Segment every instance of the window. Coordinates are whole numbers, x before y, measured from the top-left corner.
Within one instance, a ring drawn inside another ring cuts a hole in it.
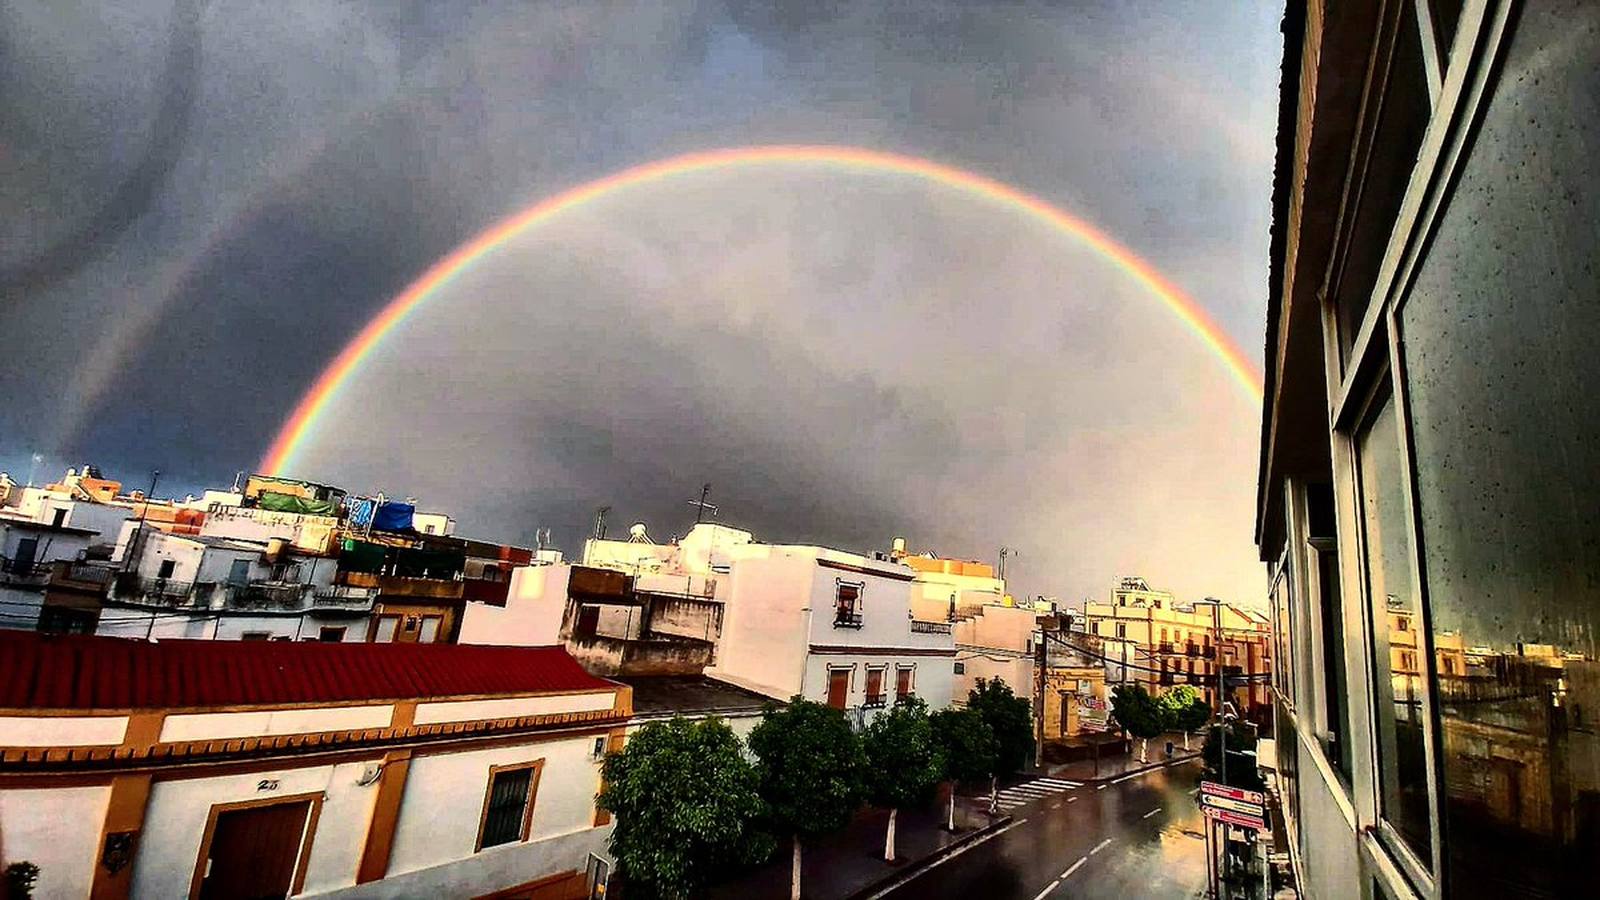
[[[828,692],[827,699],[828,705],[836,709],[842,710],[846,708],[848,700],[850,682],[851,668],[834,667],[829,669],[828,676]]]
[[[443,618],[439,616],[423,616],[421,622],[421,628],[418,641],[422,643],[432,643],[437,641]]]
[[[58,528],[63,527],[66,522],[67,510],[62,508],[58,508],[53,511],[51,525]]]
[[[834,627],[843,627],[858,628],[862,627],[862,607],[861,596],[863,592],[864,583],[839,581],[836,588],[836,603]]]
[[[1389,3],[1378,25],[1375,67],[1363,99],[1362,122],[1351,165],[1351,187],[1340,215],[1350,223],[1342,226],[1343,245],[1331,289],[1336,314],[1339,345],[1343,358],[1347,361],[1371,300],[1383,259],[1419,153],[1432,110],[1431,92],[1426,72],[1418,20],[1412,2]]]
[[[345,626],[322,626],[320,630],[317,640],[323,642],[341,642],[345,640],[347,629]]]
[[[867,673],[865,706],[881,706],[885,704],[884,687],[884,679],[885,671],[884,667],[868,667]]]
[[[958,661],[954,663],[954,674],[959,675],[965,675],[965,666],[964,662]]]
[[[382,615],[377,617],[376,628],[371,639],[376,642],[394,642],[400,617],[396,615]]]
[[[159,565],[156,577],[160,579],[167,579],[172,577],[175,571],[175,560],[171,559],[162,559]]]
[[[1117,623],[1116,628],[1116,634],[1119,639],[1126,639],[1126,623]]]
[[[272,639],[272,633],[264,631],[246,631],[241,634],[241,640],[246,641],[267,641]]]
[[[899,666],[896,672],[896,701],[912,696],[914,666]]]
[[[543,760],[530,763],[491,767],[488,787],[483,806],[477,849],[527,840],[530,831],[535,797]]]
[[[1351,783],[1353,766],[1351,726],[1348,705],[1348,685],[1344,647],[1344,609],[1340,592],[1337,533],[1333,488],[1330,482],[1308,484],[1306,492],[1308,555],[1315,569],[1322,657],[1321,732],[1318,736],[1326,755],[1347,786]]]
[[[1400,443],[1396,406],[1392,394],[1383,399],[1355,436],[1357,480],[1367,593],[1372,619],[1373,712],[1377,736],[1378,774],[1381,814],[1426,867],[1431,861],[1430,819],[1424,730],[1428,724],[1424,686],[1425,673],[1417,667],[1418,630],[1412,626],[1417,617],[1411,541],[1404,492],[1406,466]]]

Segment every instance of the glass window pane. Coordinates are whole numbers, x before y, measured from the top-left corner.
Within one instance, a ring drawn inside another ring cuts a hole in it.
[[[1366,577],[1372,618],[1374,691],[1381,812],[1425,864],[1431,861],[1424,730],[1428,718],[1423,702],[1426,667],[1419,653],[1418,637],[1422,623],[1414,600],[1411,544],[1403,492],[1407,469],[1400,447],[1394,398],[1387,398],[1356,438]]]
[[[1392,47],[1388,68],[1374,75],[1373,95],[1364,114],[1375,119],[1375,130],[1357,194],[1350,200],[1354,210],[1347,251],[1335,290],[1340,347],[1347,358],[1371,299],[1371,294],[1426,131],[1432,109],[1416,13],[1410,3],[1391,3],[1381,21],[1383,32],[1382,46]]]
[[[1600,172],[1592,128],[1550,127],[1552,123],[1600,121],[1600,44],[1592,36],[1600,11],[1588,6],[1581,17],[1550,2],[1523,4],[1481,123],[1412,291],[1398,313],[1417,468],[1416,495],[1436,661],[1442,770],[1441,813],[1446,835],[1445,875],[1453,898],[1600,897],[1600,539],[1600,514],[1595,475],[1600,470],[1595,388],[1600,381],[1600,289],[1595,270]]]
[[[1319,623],[1323,661],[1321,702],[1324,733],[1320,737],[1330,761],[1348,785],[1352,777],[1352,746],[1348,705],[1348,686],[1344,653],[1344,609],[1340,586],[1333,486],[1329,483],[1314,483],[1307,486],[1309,557],[1316,569]]]

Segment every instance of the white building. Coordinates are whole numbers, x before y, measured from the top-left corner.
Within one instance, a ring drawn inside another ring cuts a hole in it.
[[[603,752],[621,747],[631,712],[631,689],[587,674],[562,649],[398,644],[230,644],[205,641],[145,641],[0,633],[0,655],[10,676],[0,683],[0,865],[28,861],[39,867],[38,898],[223,896],[462,897],[517,890],[517,896],[587,896],[586,872],[604,857],[609,818],[595,807]]]
[[[96,628],[97,634],[128,637],[344,641],[365,641],[376,589],[335,584],[337,559],[294,552],[286,541],[257,542],[199,535],[177,535],[145,528],[132,543],[132,557],[118,566]]]
[[[743,558],[732,566],[717,663],[706,672],[780,700],[798,695],[856,713],[886,706],[900,696],[914,693],[935,709],[950,705],[955,651],[949,623],[913,620],[911,610],[914,572],[900,565],[817,547],[771,546],[764,555]]]
[[[584,664],[626,674],[683,674],[685,667],[783,701],[797,694],[853,711],[859,721],[865,711],[890,704],[900,692],[915,694],[936,708],[950,704],[955,646],[942,608],[934,621],[913,619],[916,571],[897,563],[815,546],[762,544],[745,531],[703,522],[677,544],[655,545],[638,525],[631,541],[588,541],[582,565],[535,566],[517,570],[504,607],[469,602],[463,617],[461,641],[540,643],[562,640]]]

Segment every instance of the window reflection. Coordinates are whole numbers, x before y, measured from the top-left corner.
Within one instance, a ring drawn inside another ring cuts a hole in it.
[[[1570,10],[1533,2],[1520,11],[1499,84],[1436,233],[1435,242],[1399,315],[1416,461],[1416,496],[1436,671],[1441,753],[1441,823],[1447,836],[1444,876],[1452,898],[1600,897],[1600,511],[1593,473],[1600,471],[1593,386],[1600,381],[1600,300],[1592,271],[1594,223],[1600,220],[1600,199],[1587,190],[1560,204],[1544,201],[1555,185],[1592,184],[1600,174],[1590,135],[1534,133],[1528,123],[1593,120],[1600,112],[1600,52],[1595,41],[1571,42]]]
[[[1390,395],[1356,437],[1366,576],[1373,620],[1374,718],[1378,741],[1378,771],[1382,814],[1426,866],[1431,860],[1424,729],[1428,718],[1423,704],[1425,671],[1419,653],[1419,614],[1415,606],[1411,548],[1403,490],[1406,469],[1400,447],[1394,400]]]

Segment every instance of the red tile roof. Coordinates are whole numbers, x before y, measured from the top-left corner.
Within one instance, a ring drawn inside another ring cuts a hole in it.
[[[31,632],[0,630],[0,709],[178,709],[232,706],[260,706],[599,690],[617,686],[584,671],[563,647],[515,647],[430,644],[162,640],[158,642],[95,636],[49,636]]]

